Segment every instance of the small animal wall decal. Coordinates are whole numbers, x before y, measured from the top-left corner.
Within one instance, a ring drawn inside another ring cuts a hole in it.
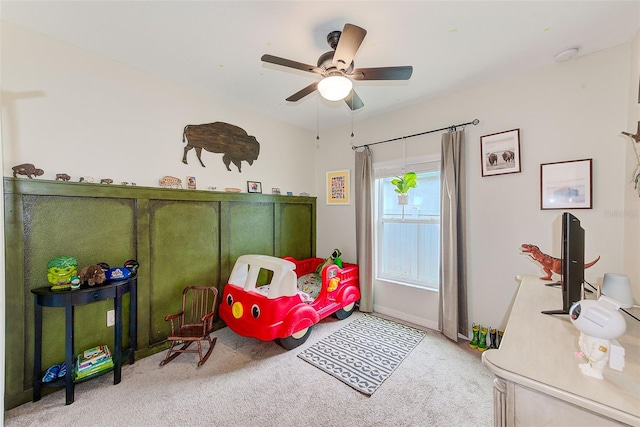
[[[56,176],[55,180],[58,181],[58,180],[65,181],[65,182],[70,180],[71,178],[71,176],[65,173],[57,173]]]
[[[13,175],[14,179],[18,175],[24,175],[31,179],[35,176],[40,176],[44,174],[44,170],[35,167],[33,164],[25,163],[26,164],[21,164],[13,167]]]
[[[187,153],[194,147],[197,157],[203,168],[205,166],[201,158],[202,149],[214,153],[223,153],[223,161],[228,171],[231,171],[230,164],[232,163],[237,167],[239,172],[241,172],[241,162],[245,161],[251,165],[259,157],[260,145],[254,136],[249,136],[245,130],[237,126],[222,122],[214,122],[214,123],[195,125],[186,125],[183,131],[183,142],[188,142],[184,148],[183,163],[187,164]]]

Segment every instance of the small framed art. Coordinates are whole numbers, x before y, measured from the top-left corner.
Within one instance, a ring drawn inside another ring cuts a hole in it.
[[[521,172],[520,145],[520,141],[519,128],[511,130],[483,136],[481,138],[481,151],[482,177],[488,176],[515,173]]]
[[[578,160],[540,164],[540,177],[541,209],[592,209],[592,159]]]
[[[262,193],[261,183],[260,182],[252,181],[247,181],[247,192],[250,193]]]
[[[187,176],[187,188],[190,189],[196,189],[196,177],[192,176]]]
[[[326,177],[327,175],[326,189],[327,205],[346,205],[350,204],[350,177],[349,170],[342,170],[340,171],[335,171],[327,172]]]

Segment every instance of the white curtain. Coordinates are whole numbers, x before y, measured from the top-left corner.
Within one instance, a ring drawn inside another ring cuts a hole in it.
[[[441,184],[441,246],[439,308],[439,329],[449,338],[457,342],[459,333],[467,337],[468,333],[467,287],[466,276],[466,250],[465,211],[466,207],[464,130],[448,132],[442,135]]]
[[[373,312],[373,279],[374,275],[373,268],[374,263],[373,256],[373,234],[374,230],[373,215],[373,194],[372,155],[369,147],[365,147],[363,151],[356,151],[355,168],[356,237],[357,253],[357,263],[359,267],[359,277],[361,296],[359,310],[365,312]]]

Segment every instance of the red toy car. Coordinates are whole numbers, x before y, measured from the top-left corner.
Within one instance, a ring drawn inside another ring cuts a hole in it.
[[[286,349],[293,349],[306,341],[314,324],[332,314],[339,319],[345,319],[354,311],[356,303],[360,298],[358,265],[344,263],[342,269],[335,264],[325,266],[319,275],[314,273],[316,269],[324,260],[320,258],[310,258],[298,261],[291,257],[279,258],[263,255],[243,255],[237,259],[227,284],[224,289],[222,301],[219,310],[220,317],[232,330],[240,335],[256,338],[265,341],[275,340]],[[270,283],[256,286],[259,277],[265,277],[264,269],[271,278]]]

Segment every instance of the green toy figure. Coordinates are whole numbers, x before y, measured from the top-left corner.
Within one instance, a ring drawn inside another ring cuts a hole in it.
[[[76,276],[78,275],[77,271],[78,263],[75,258],[68,256],[59,256],[49,261],[47,265],[48,274],[47,275],[48,281],[53,285],[50,290],[65,290],[71,288],[71,282],[72,276]]]
[[[344,268],[343,267],[342,261],[340,257],[342,252],[338,249],[334,249],[330,257],[326,259],[319,265],[315,271],[315,275],[320,275],[324,267],[327,266],[335,264],[336,265],[340,268]]]

